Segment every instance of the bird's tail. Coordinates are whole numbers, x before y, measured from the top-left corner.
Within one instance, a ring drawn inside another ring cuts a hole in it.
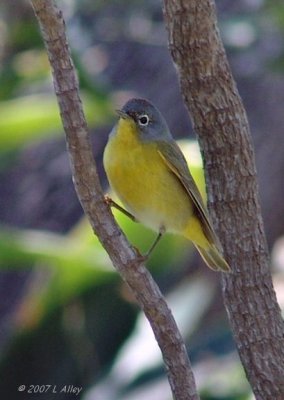
[[[220,252],[215,245],[211,245],[211,246],[205,249],[195,244],[196,247],[208,267],[216,271],[230,272],[230,268],[228,264]]]

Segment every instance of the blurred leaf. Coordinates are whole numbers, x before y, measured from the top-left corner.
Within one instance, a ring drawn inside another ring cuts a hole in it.
[[[33,47],[43,47],[42,38],[40,32],[36,23],[32,18],[28,19],[20,19],[14,22],[10,27],[10,31],[9,36],[10,46],[14,46],[14,51],[19,50],[29,49]]]
[[[284,5],[283,1],[279,0],[266,0],[266,7],[264,8],[265,14],[266,15],[267,15],[267,11],[270,13],[279,27],[283,29],[284,27]]]
[[[268,64],[268,68],[269,68],[271,72],[282,75],[284,70],[284,53],[282,52],[279,56],[275,58],[270,60]]]
[[[57,306],[65,302],[88,288],[117,277],[106,253],[102,248],[97,238],[93,234],[91,242],[86,242],[78,238],[74,234],[70,237],[46,232],[10,229],[6,229],[2,228],[0,232],[0,269],[23,268],[38,266],[35,271],[39,271],[45,286],[40,285],[42,290],[36,285],[35,291],[30,291],[28,303],[29,313],[33,314],[34,310],[36,309],[37,318],[43,316],[38,314],[45,313],[48,308]],[[39,306],[42,312],[38,311]],[[35,318],[32,314],[31,319]]]
[[[204,200],[206,202],[207,195],[206,194],[206,186],[203,167],[203,163],[201,154],[199,146],[197,140],[192,140],[185,139],[177,141],[186,159],[191,173]]]
[[[14,99],[3,102],[0,102],[0,133],[1,131],[0,141],[1,151],[16,148],[32,140],[44,138],[48,135],[56,135],[62,132],[62,125],[59,114],[58,107],[56,100],[53,94],[38,94]],[[86,95],[82,95],[85,113],[88,121],[91,126],[95,125],[97,126],[104,123],[110,115],[107,104],[103,101],[94,102],[93,97]]]

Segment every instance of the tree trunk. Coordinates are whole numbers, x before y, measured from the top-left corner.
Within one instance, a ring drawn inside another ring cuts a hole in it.
[[[218,30],[216,18],[215,3],[211,0],[164,0],[164,11],[168,30],[170,51],[178,70],[181,88],[185,102],[190,112],[204,158],[208,193],[209,208],[216,228],[224,247],[226,258],[233,270],[233,274],[224,274],[222,279],[224,300],[240,357],[255,395],[257,399],[284,399],[284,354],[283,323],[273,287],[268,261],[267,247],[259,203],[254,156],[247,117],[232,76]]]

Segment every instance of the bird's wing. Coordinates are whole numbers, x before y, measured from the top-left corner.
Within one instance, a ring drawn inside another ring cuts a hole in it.
[[[170,141],[159,141],[157,149],[161,157],[167,166],[174,174],[183,186],[188,194],[190,198],[195,206],[200,218],[204,233],[209,241],[217,246],[217,248],[222,249],[221,245],[218,238],[215,233],[211,223],[209,215],[205,207],[200,193],[194,181],[188,168],[187,163],[182,152],[174,140]]]

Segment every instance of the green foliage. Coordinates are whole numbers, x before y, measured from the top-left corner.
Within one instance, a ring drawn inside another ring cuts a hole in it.
[[[266,0],[266,4],[265,11],[269,13],[270,15],[278,25],[283,32],[284,26],[284,6],[283,1],[279,0]]]
[[[85,222],[84,229],[78,227],[67,236],[45,232],[11,229],[6,229],[2,228],[0,232],[0,254],[1,252],[0,265],[1,269],[8,270],[12,268],[28,268],[35,267],[43,272],[46,277],[45,289],[37,292],[33,302],[37,304],[41,303],[43,315],[50,306],[55,307],[65,303],[78,294],[90,287],[98,285],[106,281],[115,279],[114,271],[110,264],[109,259],[95,236],[89,231],[89,227]]]
[[[16,98],[12,100],[0,102],[0,129],[1,133],[0,142],[0,151],[15,149],[28,144],[30,141],[44,139],[48,136],[55,136],[62,135],[62,125],[59,114],[58,107],[56,100],[53,94],[39,94]],[[90,126],[96,125],[97,126],[101,125],[109,115],[108,107],[104,101],[94,101],[93,97],[86,94],[82,96],[87,120]]]

